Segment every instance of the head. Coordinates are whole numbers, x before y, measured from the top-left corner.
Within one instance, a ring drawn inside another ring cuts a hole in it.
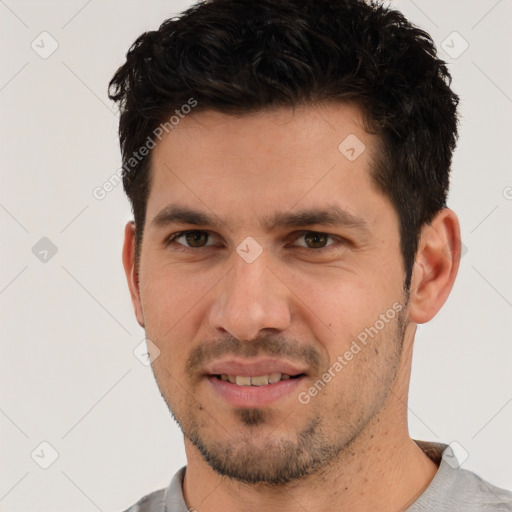
[[[123,185],[132,205],[135,221],[137,253],[139,258],[145,221],[147,200],[150,189],[152,146],[179,123],[184,114],[206,110],[242,115],[283,106],[291,107],[331,101],[356,104],[361,110],[367,131],[379,136],[379,150],[371,169],[373,181],[390,200],[399,217],[401,251],[406,273],[404,284],[408,289],[420,231],[446,203],[452,152],[457,138],[457,96],[450,88],[451,77],[444,62],[437,58],[434,44],[428,34],[412,25],[397,11],[361,1],[343,0],[294,2],[265,0],[257,2],[218,0],[195,5],[178,17],[165,21],[158,30],[142,34],[129,49],[126,61],[110,82],[110,98],[118,102],[121,108],[119,132],[123,158]]]
[[[196,5],[136,40],[110,84],[110,97],[119,103],[121,112],[119,131],[123,160],[123,184],[133,207],[134,223],[127,225],[124,260],[137,318],[160,355],[152,364],[160,390],[188,440],[217,472],[248,482],[283,483],[309,474],[340,455],[377,424],[379,416],[396,408],[389,401],[395,387],[403,386],[409,371],[403,342],[412,339],[414,324],[429,320],[443,304],[456,276],[459,252],[457,219],[446,207],[451,157],[457,136],[456,95],[450,90],[450,76],[427,34],[409,23],[399,12],[363,1],[219,0]],[[245,362],[265,357],[290,361],[304,376],[293,380],[293,392],[275,402],[227,402],[217,390],[216,365],[230,356]],[[323,375],[325,387],[309,392]]]

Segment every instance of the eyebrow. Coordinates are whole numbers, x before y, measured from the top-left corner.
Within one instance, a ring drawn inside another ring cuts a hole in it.
[[[327,226],[342,227],[358,230],[369,236],[370,232],[367,222],[362,218],[350,213],[336,205],[332,205],[322,208],[314,208],[293,212],[287,212],[264,216],[260,223],[263,228],[269,232],[277,228],[294,228],[314,225],[318,224]],[[185,224],[197,226],[208,226],[218,228],[228,224],[212,214],[176,204],[171,204],[162,209],[151,222],[151,227],[162,228],[172,224]]]

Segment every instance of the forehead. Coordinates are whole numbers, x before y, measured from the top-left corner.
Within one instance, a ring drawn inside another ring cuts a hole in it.
[[[197,148],[209,146],[215,152],[222,152],[227,159],[242,156],[246,150],[253,153],[259,149],[266,149],[265,154],[261,154],[261,158],[283,155],[290,161],[310,156],[318,157],[318,153],[323,152],[339,151],[339,144],[351,134],[372,144],[373,137],[364,130],[362,112],[356,105],[338,102],[312,104],[292,107],[282,107],[237,115],[232,115],[212,110],[195,110],[179,119],[175,116],[173,127],[169,126],[153,152],[154,160],[164,155],[169,147],[190,159],[198,156],[207,157],[196,152],[185,155],[179,151],[182,146],[187,153],[191,144]]]
[[[368,200],[368,194],[377,194],[369,174],[378,139],[364,130],[361,111],[355,106],[337,103],[278,109],[236,116],[213,111],[200,111],[184,117],[156,146],[152,155],[150,196],[148,201],[147,218],[150,222],[161,210],[174,202],[224,216],[234,215],[233,221],[258,216],[261,225],[280,212],[289,211],[299,204],[303,208],[317,208],[337,198],[341,209],[356,215],[357,204]]]

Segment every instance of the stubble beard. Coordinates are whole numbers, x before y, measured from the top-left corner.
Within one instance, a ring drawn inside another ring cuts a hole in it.
[[[380,411],[387,399],[397,375],[402,351],[406,325],[405,320],[405,310],[397,314],[394,337],[394,349],[388,360],[388,367],[385,375],[386,391],[365,411],[358,415],[357,420],[339,436],[331,429],[327,433],[324,426],[329,420],[322,413],[325,407],[309,420],[303,428],[293,434],[294,440],[285,435],[277,438],[276,431],[279,426],[269,432],[266,438],[256,444],[253,436],[258,436],[257,429],[265,426],[274,415],[273,410],[239,408],[233,410],[246,434],[222,441],[206,439],[209,425],[217,423],[216,428],[222,429],[229,437],[229,433],[212,414],[204,416],[200,424],[192,412],[183,414],[178,418],[169,400],[161,393],[173,417],[188,440],[192,443],[212,469],[217,473],[242,483],[273,487],[280,486],[309,476],[324,470],[347,455],[351,447]],[[188,405],[189,411],[193,409],[204,412],[204,406],[195,401],[195,405]],[[294,414],[290,414],[281,421],[292,426]],[[342,421],[342,415],[335,416]],[[370,346],[364,350],[373,350]],[[157,379],[158,387],[162,389]]]

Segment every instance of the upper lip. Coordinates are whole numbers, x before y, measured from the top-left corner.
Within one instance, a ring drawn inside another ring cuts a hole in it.
[[[274,373],[279,373],[286,374],[293,376],[305,373],[305,369],[297,366],[290,362],[283,360],[271,358],[265,358],[246,360],[238,358],[214,362],[210,364],[206,369],[206,374],[211,375],[219,375],[224,374],[234,376],[259,376]]]

